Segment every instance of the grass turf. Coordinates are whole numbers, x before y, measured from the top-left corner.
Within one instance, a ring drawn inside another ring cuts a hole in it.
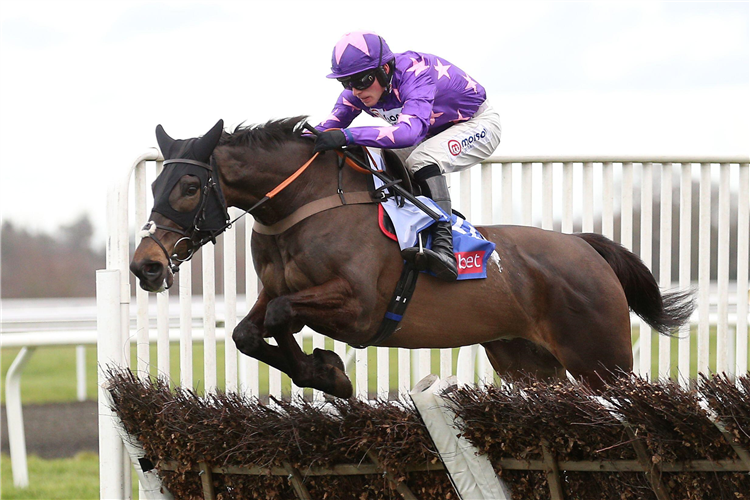
[[[71,458],[48,460],[32,455],[28,457],[29,481],[29,488],[16,488],[13,484],[10,459],[7,455],[0,456],[0,496],[5,500],[43,499],[48,500],[99,500],[98,454],[86,452]],[[137,498],[137,481],[134,477],[133,482],[134,498]]]

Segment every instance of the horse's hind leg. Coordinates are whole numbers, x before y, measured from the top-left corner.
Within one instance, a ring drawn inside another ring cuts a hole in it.
[[[556,348],[555,354],[567,371],[577,379],[582,379],[596,390],[603,389],[605,385],[623,373],[631,371],[633,363],[629,317],[627,307],[620,307],[620,311],[612,311],[603,306],[592,310],[575,319],[560,320],[556,323],[554,332]]]
[[[516,376],[530,375],[540,378],[565,378],[565,370],[558,360],[547,350],[525,339],[515,338],[507,340],[498,340],[481,344],[485,347],[489,359],[496,372],[501,376],[505,375]]]

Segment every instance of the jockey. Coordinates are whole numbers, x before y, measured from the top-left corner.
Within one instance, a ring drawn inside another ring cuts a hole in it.
[[[432,54],[410,51],[393,54],[383,38],[374,33],[358,31],[344,35],[333,48],[332,71],[327,77],[337,79],[344,87],[330,115],[315,128],[321,131],[316,141],[315,152],[324,151],[348,145],[356,145],[392,149],[402,160],[425,195],[433,199],[450,219],[451,199],[444,174],[469,168],[490,156],[499,144],[501,130],[499,116],[487,102],[485,89],[457,66]],[[443,281],[454,281],[458,275],[453,247],[451,223],[438,221],[431,226],[432,249],[405,248],[401,255],[421,269],[427,268]],[[389,126],[348,127],[362,111],[385,120]]]

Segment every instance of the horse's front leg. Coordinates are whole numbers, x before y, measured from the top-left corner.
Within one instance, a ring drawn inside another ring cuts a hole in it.
[[[361,309],[359,302],[347,281],[338,277],[318,286],[275,298],[268,303],[264,325],[268,334],[274,337],[282,349],[293,358],[292,371],[288,372],[295,384],[302,387],[312,387],[338,397],[347,398],[351,396],[353,391],[351,382],[344,372],[344,365],[339,356],[330,351],[315,349],[312,356],[305,354],[291,333],[298,331],[306,324],[324,323],[334,329],[346,331],[352,329]]]
[[[244,354],[276,368],[288,374],[293,370],[293,357],[279,347],[268,344],[265,339],[267,333],[264,324],[268,305],[270,298],[265,290],[261,290],[257,300],[250,312],[237,326],[233,332],[233,339],[238,349]]]

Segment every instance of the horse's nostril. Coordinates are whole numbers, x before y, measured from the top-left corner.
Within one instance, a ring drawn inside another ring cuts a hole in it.
[[[159,263],[150,263],[144,265],[142,269],[144,275],[150,278],[155,278],[161,275],[163,269],[163,265]]]

